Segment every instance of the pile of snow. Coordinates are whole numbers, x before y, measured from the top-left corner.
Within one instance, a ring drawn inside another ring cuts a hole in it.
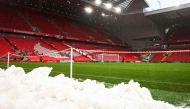
[[[37,68],[27,74],[25,74],[24,70],[19,67],[11,66],[6,70],[0,69],[0,109],[182,109],[182,108],[171,105],[162,101],[157,101],[153,100],[151,94],[147,88],[141,88],[139,83],[131,81],[127,84],[122,83],[112,88],[105,88],[104,84],[95,82],[97,81],[87,80],[83,82],[79,82],[76,80],[66,77],[62,74],[55,77],[48,77],[52,69],[45,67]]]

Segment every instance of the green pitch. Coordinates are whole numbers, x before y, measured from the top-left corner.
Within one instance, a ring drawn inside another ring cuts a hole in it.
[[[100,82],[105,82],[106,86],[111,86],[115,84],[118,84],[122,82],[128,83],[130,79],[140,83],[142,87],[146,87],[150,89],[151,92],[154,99],[163,100],[176,105],[183,105],[180,103],[184,103],[186,106],[190,106],[189,99],[190,101],[190,64],[174,63],[74,63],[73,66],[73,78],[85,80],[85,79],[89,79],[96,80]],[[9,63],[12,65],[23,67],[27,73],[33,69],[33,68],[46,66],[48,67],[52,67],[53,69],[52,73],[49,75],[54,76],[55,76],[61,73],[69,77],[70,68],[70,64],[68,63]],[[2,69],[6,67],[6,63],[0,63]]]

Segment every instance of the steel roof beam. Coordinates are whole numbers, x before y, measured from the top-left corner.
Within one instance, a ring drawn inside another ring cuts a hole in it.
[[[120,0],[120,1],[113,3],[113,7],[114,6],[118,5],[124,2],[125,1],[127,0]]]

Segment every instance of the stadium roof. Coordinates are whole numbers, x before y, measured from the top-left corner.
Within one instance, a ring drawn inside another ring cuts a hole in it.
[[[145,13],[145,16],[149,18],[153,21],[158,25],[164,27],[166,27],[174,25],[183,25],[189,23],[190,23],[190,3],[189,3],[187,4],[186,4],[178,6],[171,7],[158,10]]]
[[[33,0],[9,0],[7,1],[13,2],[20,3],[18,4],[26,5],[38,8],[39,9],[43,9],[51,10],[53,9],[57,11],[57,10],[61,11],[67,9],[72,9],[77,12],[82,11],[83,11],[85,7],[90,6],[96,10],[98,9],[102,11],[108,12],[110,11],[119,14],[125,14],[129,11],[134,11],[140,9],[147,8],[148,6],[148,5],[145,0],[98,0],[101,1],[101,4],[97,5],[95,1],[97,0],[37,0],[39,1]],[[121,13],[117,13],[114,9],[118,7],[120,7],[122,9]],[[106,8],[105,4],[106,4],[109,3],[111,4],[111,6],[110,8]],[[101,10],[102,9],[104,10]]]
[[[129,11],[133,11],[145,8],[149,7],[148,6],[147,2],[144,0],[102,0],[103,3],[99,5],[95,5],[97,4],[94,2],[96,0],[81,0],[83,1],[96,6],[107,10],[109,11],[116,12],[114,9],[116,7],[120,7],[122,8],[122,12],[118,14],[128,14]],[[104,6],[104,3],[111,3],[113,8],[109,9]]]
[[[119,6],[123,9],[122,13],[117,13],[113,11],[114,8],[110,9],[112,10],[107,9],[103,5],[97,6],[94,2],[96,1],[94,0],[38,0],[40,1],[32,0],[7,0],[14,3],[23,5],[39,9],[40,10],[48,11],[62,14],[67,16],[73,18],[79,19],[94,25],[101,27],[109,27],[111,26],[116,28],[119,27],[130,27],[139,26],[138,24],[142,25],[141,21],[143,20],[147,21],[147,18],[142,14],[144,8],[148,7],[148,5],[145,0],[103,0],[101,1],[106,3],[109,2],[113,4],[113,7]],[[93,8],[93,13],[89,14],[85,13],[84,8],[88,6]],[[143,26],[150,23],[143,22]],[[102,13],[103,13],[107,16],[102,17]],[[142,19],[142,20],[138,20],[138,19]]]

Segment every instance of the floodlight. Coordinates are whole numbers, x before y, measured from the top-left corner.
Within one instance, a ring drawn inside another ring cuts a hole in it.
[[[103,2],[101,0],[95,0],[95,4],[99,5]]]
[[[110,9],[112,6],[112,4],[110,3],[105,3],[103,4],[107,7],[106,8]]]
[[[121,8],[120,7],[116,7],[115,10],[118,14],[119,13],[121,12]]]
[[[85,10],[87,13],[91,13],[93,11],[91,7],[86,7]]]
[[[105,16],[104,12],[103,14],[102,12],[102,16]]]

